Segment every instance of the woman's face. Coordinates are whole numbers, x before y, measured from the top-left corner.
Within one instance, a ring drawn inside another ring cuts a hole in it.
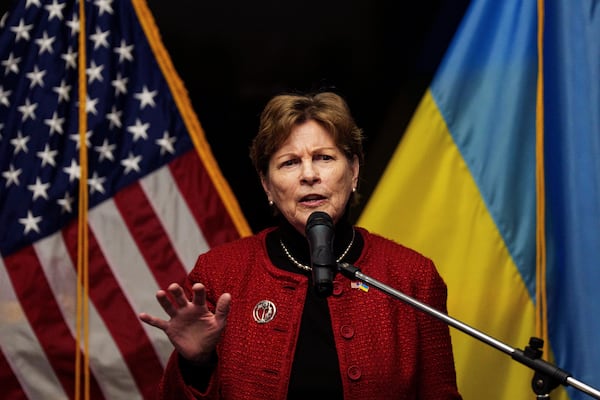
[[[356,155],[351,163],[335,144],[331,135],[313,119],[293,128],[289,137],[270,159],[267,176],[261,176],[262,185],[268,198],[297,230],[303,234],[308,217],[315,211],[323,211],[330,215],[336,224],[344,212],[350,196],[357,183],[359,170],[359,163]]]

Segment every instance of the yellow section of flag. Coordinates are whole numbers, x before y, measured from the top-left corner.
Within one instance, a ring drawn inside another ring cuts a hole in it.
[[[513,347],[523,348],[535,333],[534,307],[519,273],[464,161],[454,142],[431,94],[428,90],[359,220],[359,225],[417,250],[433,260],[448,286],[448,309],[449,315]],[[451,329],[459,389],[465,399],[475,399],[484,396],[488,399],[529,399],[533,393],[530,387],[533,372],[505,354],[455,329]]]

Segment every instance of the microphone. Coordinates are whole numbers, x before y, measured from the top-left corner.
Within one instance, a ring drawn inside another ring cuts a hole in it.
[[[322,297],[326,297],[332,294],[333,290],[333,279],[336,268],[336,264],[333,253],[334,228],[332,219],[326,212],[316,211],[309,216],[306,226],[305,231],[309,246],[312,271],[312,276],[314,287],[318,296]]]

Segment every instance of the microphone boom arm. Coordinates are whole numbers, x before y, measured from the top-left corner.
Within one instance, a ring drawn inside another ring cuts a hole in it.
[[[532,381],[532,387],[538,398],[549,398],[549,392],[560,384],[569,385],[595,398],[600,400],[600,391],[575,379],[567,372],[540,358],[542,341],[537,338],[531,338],[529,344],[524,351],[510,346],[460,321],[425,304],[393,288],[362,273],[358,267],[347,263],[337,263],[338,270],[346,277],[352,279],[357,279],[370,285],[385,293],[402,301],[421,311],[426,313],[467,334],[510,356],[516,361],[528,366],[536,372]]]

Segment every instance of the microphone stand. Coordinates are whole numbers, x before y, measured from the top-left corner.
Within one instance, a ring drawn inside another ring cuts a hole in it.
[[[543,340],[535,337],[530,338],[529,345],[523,350],[513,348],[498,340],[409,296],[362,273],[358,267],[347,263],[337,263],[338,270],[345,276],[351,279],[357,279],[370,285],[426,313],[443,321],[447,324],[511,356],[514,360],[527,366],[535,371],[532,381],[532,387],[537,399],[550,399],[550,392],[560,384],[569,385],[595,398],[600,400],[600,391],[573,378],[571,374],[541,359]]]

